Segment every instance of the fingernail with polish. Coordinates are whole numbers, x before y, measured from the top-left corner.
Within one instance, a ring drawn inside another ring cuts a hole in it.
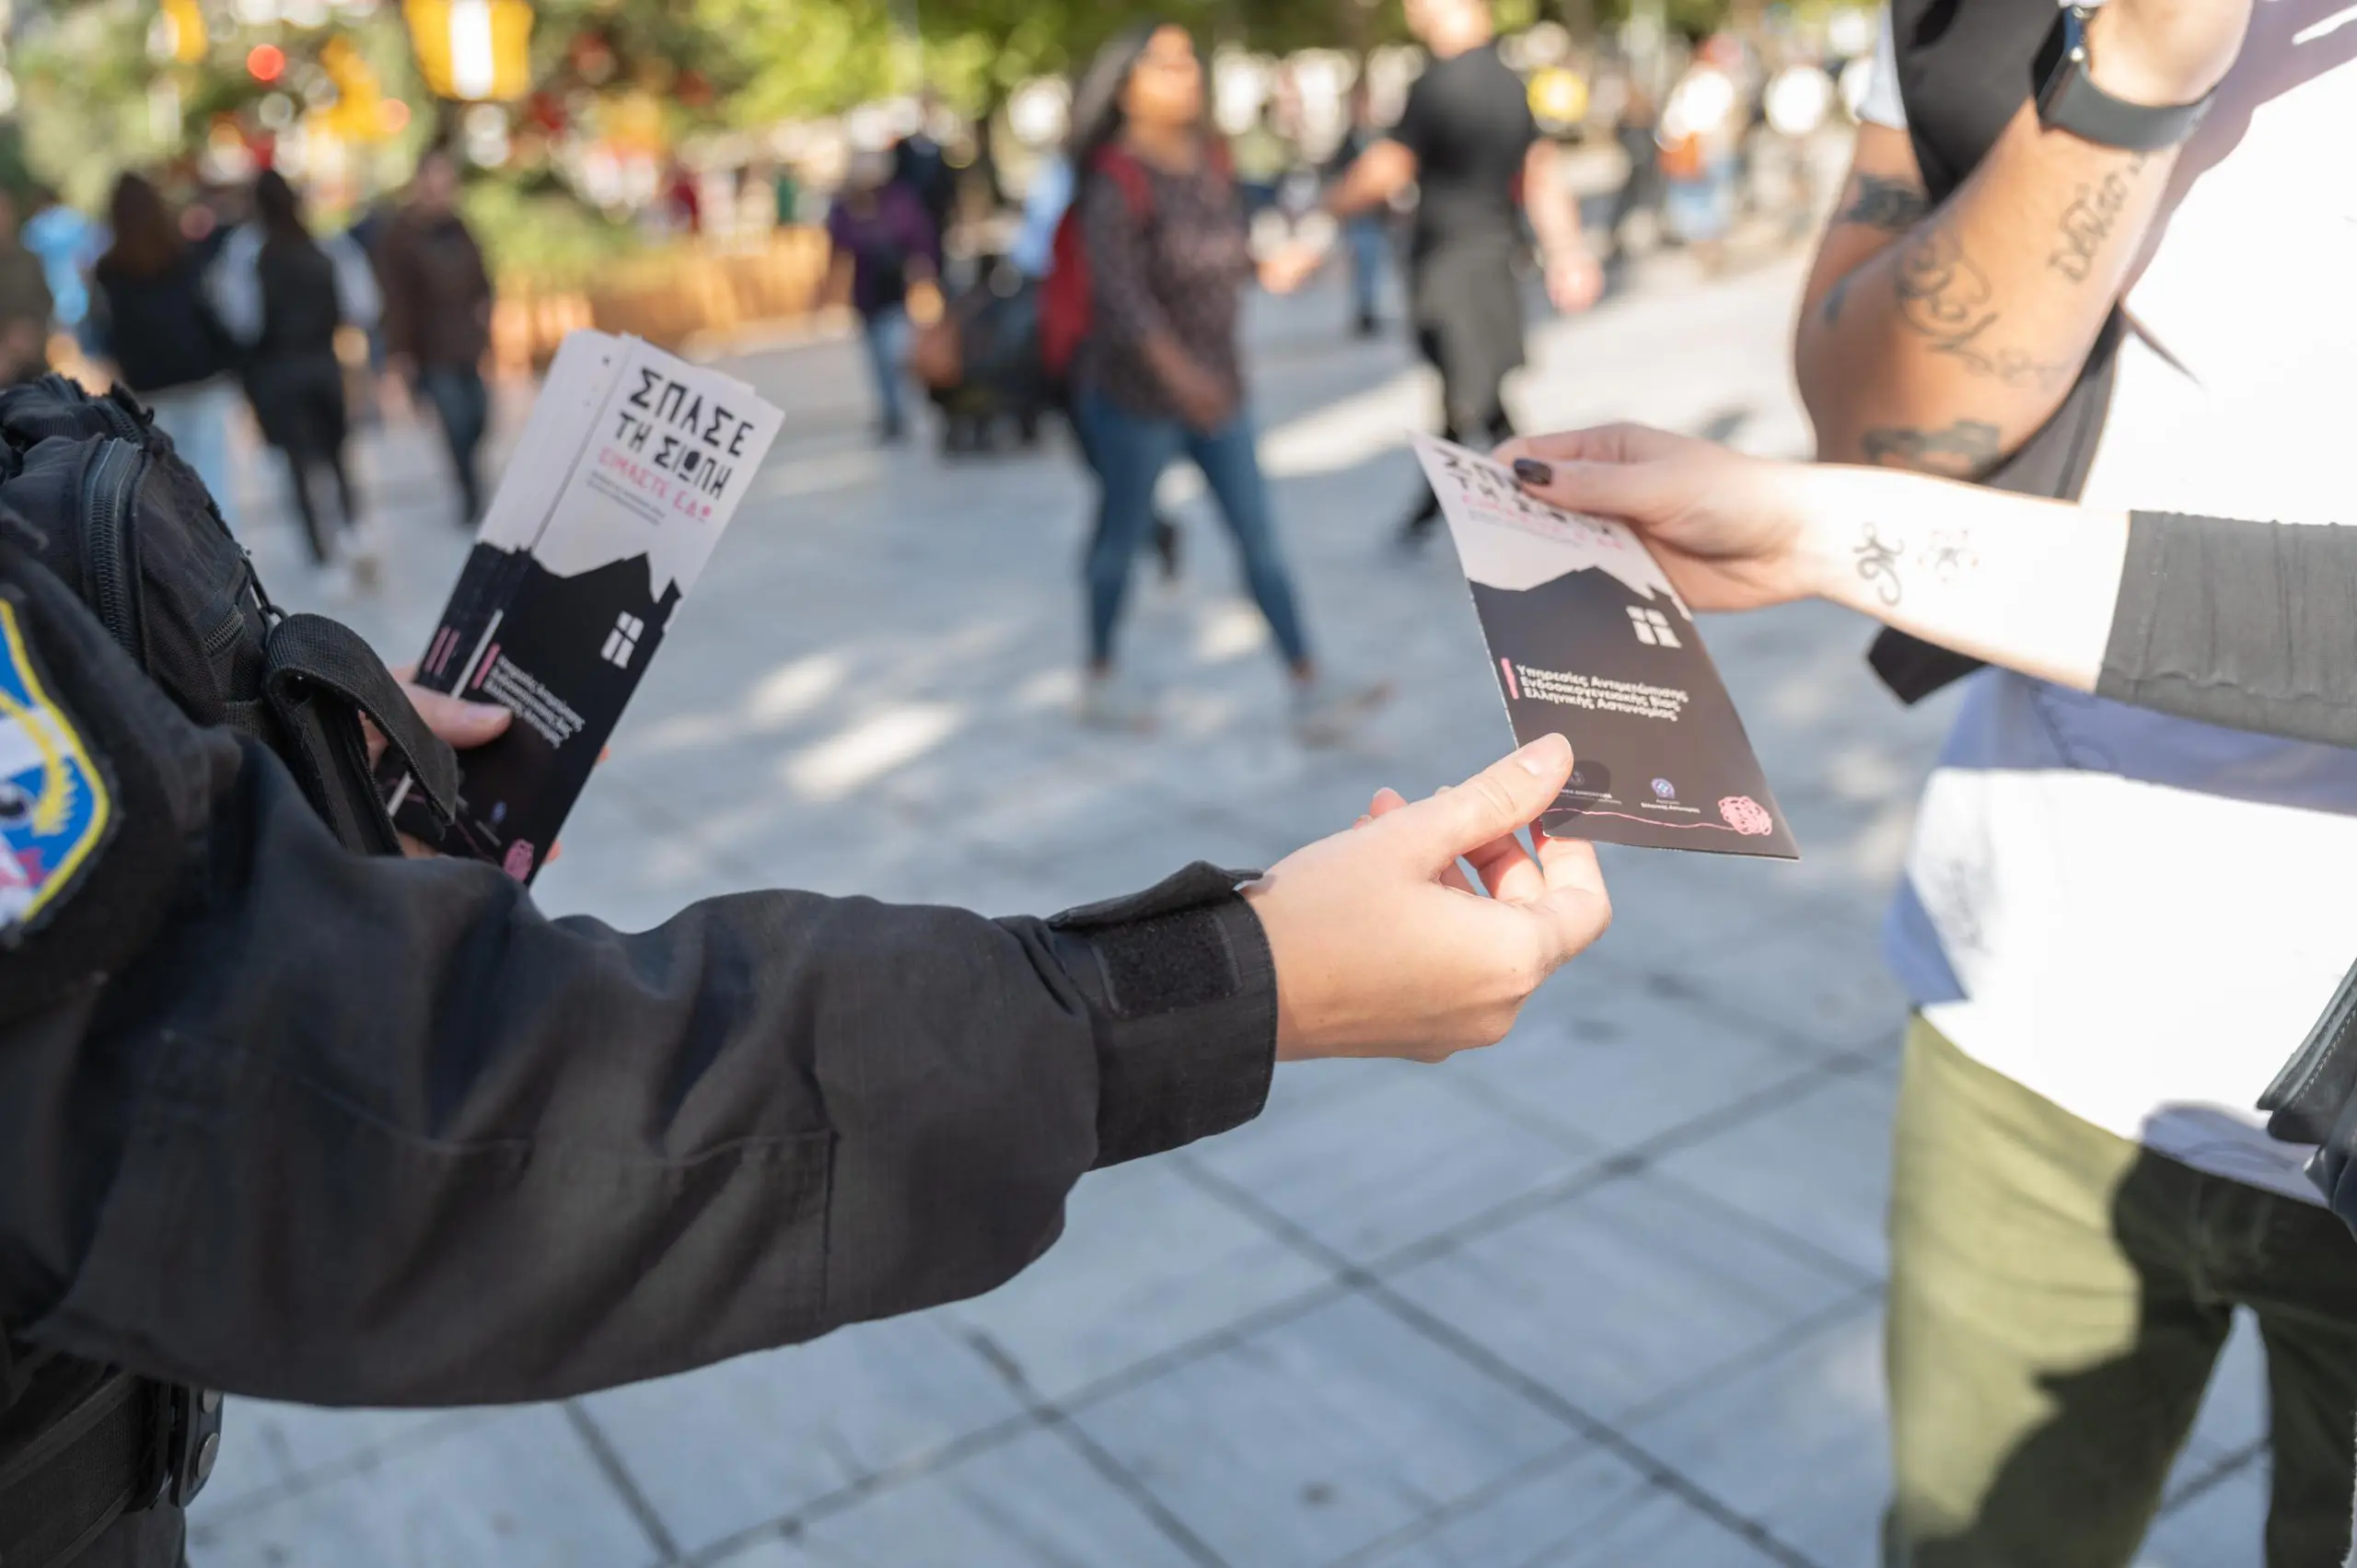
[[[1525,457],[1515,459],[1512,466],[1515,477],[1524,483],[1535,486],[1545,486],[1552,483],[1554,474],[1550,465],[1541,460]]]

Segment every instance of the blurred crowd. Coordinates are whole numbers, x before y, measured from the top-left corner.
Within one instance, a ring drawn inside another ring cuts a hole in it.
[[[266,168],[248,183],[200,185],[132,169],[116,178],[102,217],[89,217],[37,187],[21,219],[14,200],[0,193],[0,379],[17,384],[61,368],[134,392],[202,477],[234,528],[238,491],[231,475],[232,428],[242,404],[262,441],[276,453],[323,588],[337,597],[372,585],[380,553],[354,485],[347,451],[354,421],[377,418],[386,391],[430,409],[446,442],[458,517],[470,527],[483,505],[480,454],[490,409],[482,366],[489,340],[493,287],[482,249],[459,208],[459,163],[447,147],[425,150],[407,185],[332,233],[311,220],[303,192],[282,173]]]

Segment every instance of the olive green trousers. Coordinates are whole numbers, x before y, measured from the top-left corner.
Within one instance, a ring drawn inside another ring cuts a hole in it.
[[[2267,1355],[2271,1490],[2265,1544],[2267,1568],[2337,1568],[2351,1549],[2352,1474],[2357,1466],[2357,1239],[2324,1208],[2191,1168],[2091,1125],[1968,1057],[1919,1018],[1909,1033],[1895,1134],[1887,1356],[1895,1487],[1885,1532],[1886,1568],[2127,1568],[2150,1525],[2239,1306],[2254,1313]]]

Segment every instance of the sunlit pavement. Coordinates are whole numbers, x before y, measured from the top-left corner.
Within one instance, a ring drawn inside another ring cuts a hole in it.
[[[1260,1121],[1223,1139],[1085,1181],[1062,1243],[1017,1283],[983,1300],[558,1406],[450,1412],[338,1412],[236,1402],[221,1468],[198,1508],[195,1564],[943,1566],[1867,1564],[1885,1482],[1878,1353],[1887,1133],[1901,1001],[1877,963],[1874,931],[1946,706],[1904,713],[1871,681],[1859,622],[1812,606],[1706,627],[1805,850],[1798,866],[1631,852],[1609,855],[1616,927],[1535,1002],[1506,1045],[1439,1069],[1360,1064],[1284,1069]],[[853,346],[820,343],[734,363],[787,408],[787,434],[662,652],[540,889],[546,905],[642,926],[697,896],[773,884],[1034,913],[1140,887],[1192,857],[1251,866],[1347,824],[1380,784],[1421,793],[1488,761],[1508,744],[1465,595],[1446,549],[1403,563],[1389,543],[1412,487],[1402,429],[1427,419],[1432,389],[1396,340],[1352,343],[1334,291],[1255,309],[1256,378],[1283,533],[1318,647],[1338,673],[1393,680],[1398,696],[1350,749],[1306,753],[1286,736],[1279,672],[1205,504],[1178,486],[1188,559],[1176,588],[1143,580],[1125,652],[1164,692],[1158,734],[1114,739],[1074,725],[1084,490],[1064,450],[944,465],[928,448],[873,449]],[[1798,261],[1706,283],[1673,258],[1585,319],[1544,326],[1518,403],[1533,425],[1632,417],[1789,454],[1805,443],[1783,359]],[[2201,1420],[2147,1562],[2231,1568],[2258,1561],[2264,1397],[2246,1335]],[[395,659],[415,656],[462,553],[429,441],[399,424],[365,454],[394,556],[381,597],[343,610]],[[266,577],[284,600],[310,603],[273,478],[250,464],[242,508]]]

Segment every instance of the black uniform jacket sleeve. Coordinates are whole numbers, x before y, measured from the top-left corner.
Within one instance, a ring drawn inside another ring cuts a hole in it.
[[[66,901],[0,958],[0,1318],[39,1343],[184,1383],[320,1403],[458,1403],[542,1399],[663,1373],[988,1290],[1035,1260],[1059,1234],[1064,1194],[1086,1170],[1225,1129],[1260,1109],[1274,1054],[1275,992],[1267,942],[1230,874],[1198,865],[1137,899],[1037,922],[778,891],[709,900],[644,935],[540,914],[523,889],[483,865],[355,857],[334,842],[267,749],[182,721],[44,573],[0,544],[0,581],[122,804],[116,831]]]
[[[2096,689],[2099,695],[2216,725],[2357,748],[2357,528],[2294,525],[2141,512],[2133,514],[2112,628]]]

